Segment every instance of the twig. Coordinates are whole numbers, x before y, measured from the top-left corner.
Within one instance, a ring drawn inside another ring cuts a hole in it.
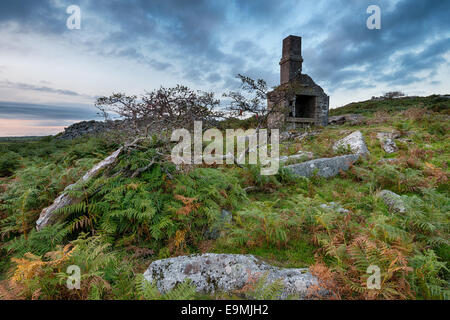
[[[135,171],[134,172],[131,177],[131,178],[135,178],[136,177],[142,173],[146,171],[154,164],[155,164],[155,160],[153,158],[152,160],[147,166],[140,168],[139,168]]]

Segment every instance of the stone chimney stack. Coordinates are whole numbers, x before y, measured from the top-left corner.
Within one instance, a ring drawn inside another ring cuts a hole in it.
[[[283,41],[282,57],[280,63],[280,83],[284,84],[292,80],[296,75],[301,73],[302,69],[302,64],[303,60],[301,54],[301,37],[291,35],[286,38]]]

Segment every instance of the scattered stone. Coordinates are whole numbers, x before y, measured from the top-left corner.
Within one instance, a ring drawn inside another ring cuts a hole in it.
[[[338,116],[330,116],[329,119],[328,124],[331,125],[341,125],[345,123],[346,122],[346,118],[345,115],[342,115]]]
[[[293,135],[293,133],[288,131],[284,131],[279,134],[280,141],[289,140]]]
[[[406,144],[414,142],[411,140],[413,139],[405,138],[398,138],[400,139],[396,139],[399,141]]]
[[[310,160],[314,158],[314,154],[311,152],[303,151],[299,151],[297,154],[289,156],[281,156],[279,159],[280,163],[297,162],[305,161],[306,160]]]
[[[398,151],[398,148],[394,140],[395,139],[400,137],[400,133],[396,132],[379,132],[381,133],[377,133],[377,137],[380,142],[383,149],[386,153],[394,153]]]
[[[315,173],[319,176],[327,178],[335,176],[339,174],[341,170],[345,171],[355,162],[359,159],[359,154],[354,154],[350,155],[347,155],[330,158],[324,158],[316,159],[309,161],[297,164],[285,166],[295,174],[300,176],[309,177],[313,176]]]
[[[382,141],[382,147],[386,153],[394,153],[398,151],[398,148],[394,141],[391,139],[386,139]]]
[[[366,122],[366,117],[363,116],[358,114],[343,114],[345,115],[334,116],[330,116],[328,122],[328,124],[333,125],[342,125],[346,123],[350,123],[348,124],[353,125],[361,124]]]
[[[338,151],[341,148],[345,148],[349,147],[353,153],[360,155],[366,155],[370,154],[370,153],[364,140],[362,133],[358,130],[338,141],[334,144],[333,149],[334,151]]]
[[[256,279],[263,276],[267,276],[266,280],[268,284],[280,279],[285,284],[279,299],[284,299],[291,295],[300,299],[304,299],[308,298],[308,289],[314,286],[318,286],[318,280],[305,268],[280,268],[269,265],[251,255],[227,254],[221,254],[208,253],[200,255],[181,256],[152,262],[144,274],[145,279],[155,284],[161,293],[165,293],[173,288],[178,284],[183,282],[187,279],[191,279],[196,288],[197,292],[209,294],[220,292],[231,293],[241,289],[246,285],[250,284]]]
[[[334,202],[331,202],[327,204],[321,204],[320,207],[326,210],[331,210],[340,213],[349,213],[350,211],[342,207],[341,205]]]
[[[405,204],[401,196],[391,191],[387,190],[383,190],[378,193],[379,197],[383,200],[390,210],[398,213],[402,213],[406,212],[406,209]]]
[[[401,137],[401,133],[397,131],[393,131],[391,132],[381,132],[377,133],[377,138],[380,139],[386,138],[393,139],[397,139]]]
[[[291,140],[301,141],[309,137],[311,137],[316,136],[320,134],[320,131],[307,131],[303,132],[293,131],[286,131],[280,133],[280,141]]]
[[[221,212],[221,216],[217,224],[208,230],[205,234],[205,238],[211,240],[215,240],[219,238],[222,232],[225,228],[227,224],[231,224],[232,222],[232,214],[230,211],[223,209]]]

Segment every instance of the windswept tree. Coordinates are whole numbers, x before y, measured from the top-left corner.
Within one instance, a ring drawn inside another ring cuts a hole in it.
[[[399,91],[393,91],[391,92],[386,92],[384,95],[385,98],[390,99],[406,96],[405,95],[403,92]]]
[[[158,132],[175,128],[192,128],[194,121],[203,121],[205,126],[213,126],[223,115],[218,109],[220,101],[214,97],[214,93],[198,91],[194,91],[185,86],[177,85],[176,87],[168,88],[163,87],[146,93],[139,97],[135,95],[129,96],[122,93],[115,93],[108,97],[101,97],[97,99],[96,106],[104,116],[106,120],[110,119],[111,113],[115,114],[132,125],[134,130],[138,132]]]
[[[230,103],[227,109],[232,117],[239,117],[252,116],[256,121],[258,129],[267,125],[267,119],[271,113],[280,111],[279,107],[272,109],[268,108],[267,100],[269,91],[268,90],[266,81],[262,79],[255,80],[247,76],[240,74],[236,76],[241,82],[241,91],[234,91],[223,94],[223,96],[230,99]],[[288,97],[292,93],[290,88],[280,88],[270,93],[270,98],[274,106],[277,106]]]
[[[237,117],[241,118],[247,116],[253,116],[256,120],[259,128],[264,122],[268,112],[267,107],[267,83],[262,79],[255,80],[247,76],[239,74],[236,77],[241,80],[241,87],[242,91],[233,91],[223,94],[223,96],[230,99],[230,103],[227,109],[231,117]]]

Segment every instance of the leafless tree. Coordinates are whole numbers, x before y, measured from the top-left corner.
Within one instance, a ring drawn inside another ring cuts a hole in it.
[[[175,128],[184,128],[189,129],[193,127],[194,121],[203,121],[205,127],[214,125],[219,118],[223,117],[223,113],[217,110],[220,103],[220,100],[215,99],[214,94],[200,91],[194,91],[185,86],[178,85],[170,89],[162,87],[156,90],[146,93],[138,98],[136,95],[128,96],[122,93],[114,93],[109,97],[102,97],[97,99],[96,106],[104,116],[106,121],[109,117],[110,113],[114,113],[132,125],[134,130],[138,132],[158,132]]]
[[[398,91],[391,91],[393,92],[388,92],[384,94],[384,97],[388,99],[392,99],[398,97],[402,97],[406,95],[402,92]]]
[[[241,80],[241,89],[245,92],[237,91],[233,91],[222,95],[231,100],[229,105],[227,108],[231,116],[237,117],[254,116],[257,121],[259,128],[264,122],[268,112],[267,107],[267,83],[262,79],[255,80],[243,75],[239,74],[236,77]]]
[[[267,119],[272,112],[280,112],[280,108],[279,104],[286,99],[292,94],[290,87],[278,87],[277,90],[270,92],[270,99],[274,106],[278,107],[269,109],[267,103],[268,93],[267,83],[262,79],[255,80],[247,76],[239,74],[236,77],[241,80],[241,88],[243,92],[237,92],[233,91],[225,94],[223,96],[231,99],[230,106],[226,109],[230,112],[231,116],[240,117],[248,116],[250,115],[255,117],[257,124],[257,129],[264,127],[267,123]]]

